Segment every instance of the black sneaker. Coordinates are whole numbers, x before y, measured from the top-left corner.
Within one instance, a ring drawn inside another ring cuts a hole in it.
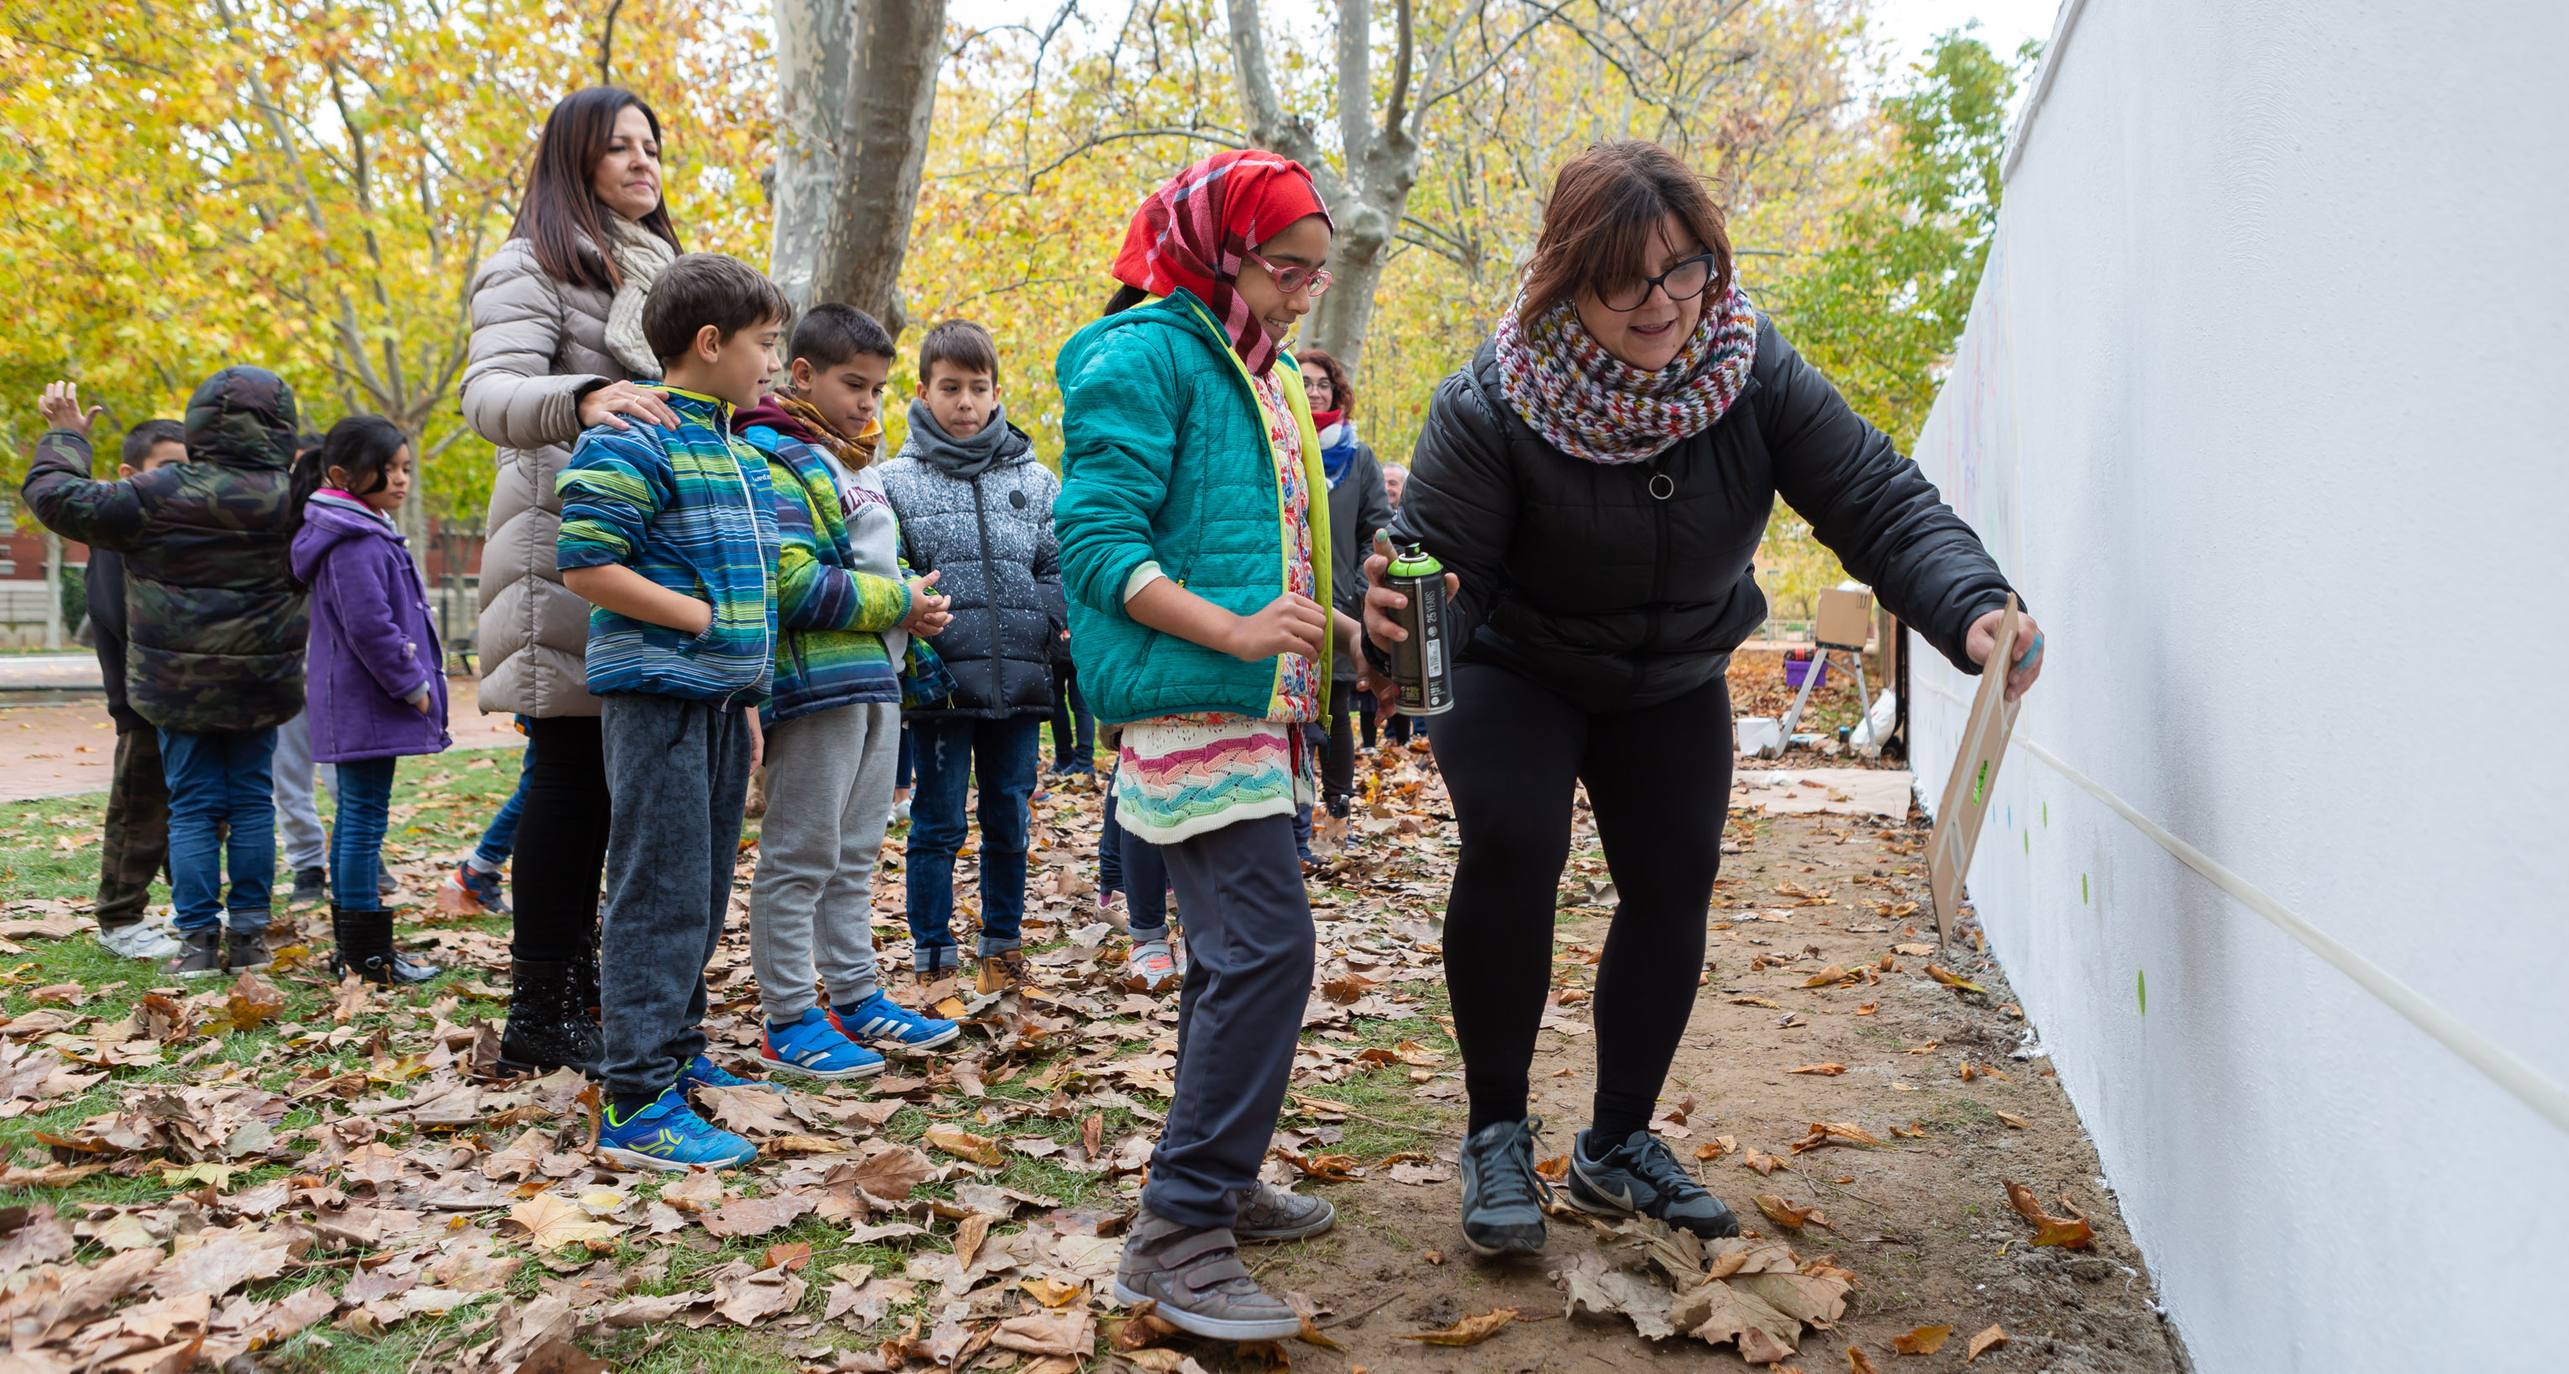
[[[1569,1170],[1569,1200],[1582,1210],[1603,1215],[1649,1215],[1677,1228],[1708,1238],[1737,1236],[1739,1225],[1727,1206],[1708,1192],[1662,1142],[1645,1130],[1635,1132],[1601,1157],[1594,1155],[1594,1130],[1582,1132],[1574,1145]]]
[[[226,972],[238,972],[268,968],[271,961],[265,929],[244,932],[226,929],[222,937],[222,955]]]
[[[315,905],[327,900],[328,890],[325,869],[319,865],[296,870],[289,901],[294,905]]]
[[[180,951],[162,965],[164,973],[180,977],[193,977],[219,973],[223,970],[222,947],[224,932],[217,926],[179,933]]]
[[[1535,1172],[1534,1144],[1540,1119],[1529,1117],[1519,1121],[1493,1123],[1472,1134],[1462,1146],[1460,1161],[1464,1233],[1467,1244],[1482,1257],[1531,1254],[1541,1251],[1547,1241],[1542,1205],[1551,1192]]]

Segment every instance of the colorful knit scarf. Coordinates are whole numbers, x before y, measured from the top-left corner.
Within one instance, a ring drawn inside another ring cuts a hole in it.
[[[1320,445],[1327,483],[1332,490],[1336,489],[1352,466],[1352,461],[1359,445],[1354,422],[1345,418],[1344,408],[1313,412],[1312,419]]]
[[[1657,371],[1643,371],[1613,357],[1580,322],[1574,304],[1566,300],[1540,314],[1531,325],[1519,326],[1521,299],[1508,310],[1494,336],[1503,394],[1524,420],[1555,449],[1606,466],[1643,463],[1719,421],[1744,390],[1754,365],[1758,319],[1745,293],[1735,285],[1724,299],[1711,303],[1676,358]]]
[[[881,437],[880,419],[871,422],[866,432],[852,438],[843,435],[808,401],[788,389],[771,393],[773,403],[808,429],[815,440],[823,446],[851,473],[874,462]]]
[[[1311,214],[1329,218],[1307,170],[1295,161],[1269,151],[1243,150],[1222,152],[1197,162],[1159,187],[1135,212],[1111,272],[1119,281],[1162,298],[1184,288],[1206,303],[1251,374],[1264,375],[1277,357],[1280,343],[1233,289],[1248,252]]]

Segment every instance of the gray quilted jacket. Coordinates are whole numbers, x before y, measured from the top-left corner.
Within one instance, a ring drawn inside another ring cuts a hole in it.
[[[1019,447],[973,479],[959,478],[913,443],[878,471],[900,521],[903,556],[915,574],[942,573],[936,591],[952,598],[952,620],[932,644],[957,684],[952,699],[904,715],[998,718],[1049,714],[1053,704],[1051,649],[1066,624],[1052,511],[1059,488],[1056,476],[1035,461],[1030,447]]]
[[[547,718],[599,714],[599,702],[585,690],[588,604],[562,585],[554,553],[560,506],[554,484],[580,431],[578,399],[589,388],[628,376],[607,350],[604,337],[611,294],[601,289],[568,285],[544,273],[525,239],[511,239],[481,265],[469,291],[472,336],[462,387],[462,409],[473,430],[498,447],[496,477],[488,509],[479,594],[480,710]]]

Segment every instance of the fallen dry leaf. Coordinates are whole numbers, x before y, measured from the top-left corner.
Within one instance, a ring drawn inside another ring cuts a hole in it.
[[[1983,1331],[1972,1337],[1967,1346],[1966,1361],[1971,1362],[1990,1349],[2007,1343],[2009,1337],[1998,1324],[1993,1324]]]
[[[542,1193],[511,1207],[506,1220],[519,1227],[537,1249],[551,1249],[563,1245],[610,1241],[623,1230],[619,1225],[594,1219],[576,1203],[552,1193]]]
[[[1871,1016],[1877,1013],[1879,1006],[1878,1002],[1867,1001],[1859,1004],[1855,1013],[1862,1016]]]
[[[1950,1325],[1918,1326],[1891,1341],[1893,1348],[1899,1355],[1931,1355],[1937,1352],[1954,1331]]]
[[[1797,1154],[1833,1145],[1879,1146],[1885,1143],[1851,1123],[1834,1123],[1812,1122],[1809,1126],[1809,1133],[1804,1139],[1790,1143],[1790,1149]]]
[[[2032,1243],[2037,1246],[2055,1246],[2074,1249],[2088,1248],[2093,1242],[2093,1233],[2089,1223],[2083,1218],[2062,1218],[2049,1215],[2029,1187],[2011,1181],[2006,1184],[2006,1191],[2012,1208],[2038,1228]]]
[[[1849,1368],[1851,1374],[1878,1374],[1876,1367],[1859,1346],[1849,1345],[1845,1352]]]
[[[1004,1154],[996,1141],[950,1125],[939,1124],[928,1127],[924,1137],[928,1143],[945,1152],[981,1165],[996,1167],[1004,1164]]]
[[[1745,1153],[1742,1160],[1743,1166],[1753,1170],[1764,1176],[1769,1176],[1778,1169],[1790,1167],[1786,1159],[1766,1154],[1751,1146]]]
[[[2025,1118],[2006,1111],[1993,1109],[1994,1113],[2001,1122],[2014,1129],[2029,1129],[2030,1124]]]
[[[1806,1225],[1815,1224],[1826,1227],[1830,1224],[1816,1206],[1798,1207],[1775,1195],[1759,1193],[1753,1200],[1763,1214],[1774,1224],[1787,1229],[1798,1230]]]
[[[1985,995],[1985,989],[1979,984],[1966,979],[1940,966],[1930,963],[1924,967],[1930,977],[1940,984],[1958,991]]]
[[[1845,1064],[1834,1062],[1804,1064],[1788,1071],[1793,1074],[1801,1074],[1831,1076],[1841,1075],[1846,1071]]]
[[[1471,1346],[1487,1340],[1519,1316],[1518,1308],[1500,1307],[1486,1312],[1464,1317],[1448,1328],[1427,1332],[1400,1334],[1398,1339],[1451,1347]]]

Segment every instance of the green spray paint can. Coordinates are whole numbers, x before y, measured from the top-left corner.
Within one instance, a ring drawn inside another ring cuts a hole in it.
[[[1443,565],[1417,544],[1400,549],[1387,568],[1387,586],[1407,599],[1404,607],[1394,615],[1408,636],[1392,647],[1392,673],[1402,714],[1428,716],[1448,712],[1452,704],[1452,648],[1448,635],[1448,593]]]

